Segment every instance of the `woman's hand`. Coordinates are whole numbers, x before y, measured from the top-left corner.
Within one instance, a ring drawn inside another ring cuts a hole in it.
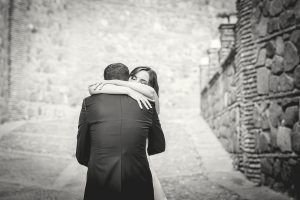
[[[102,89],[104,85],[108,84],[112,84],[111,81],[107,80],[102,80],[101,82],[97,82],[93,88],[96,92],[96,90],[101,90]]]
[[[96,89],[98,88],[100,83],[96,82],[98,83],[95,83],[91,85],[88,86],[88,90],[90,94],[90,95],[97,94],[98,93]]]
[[[90,95],[101,93],[101,91],[106,84],[113,84],[113,81],[111,80],[103,80],[100,82],[98,82],[89,86],[88,88]]]
[[[102,89],[104,85],[109,84],[117,85],[122,86],[127,86],[127,81],[115,80],[102,80],[102,81],[95,84],[94,88],[95,92],[96,90],[100,90]]]
[[[152,108],[151,104],[150,103],[148,98],[147,98],[143,95],[138,92],[134,91],[135,90],[130,89],[128,93],[129,96],[134,99],[138,102],[140,108],[143,109],[142,103],[147,109]]]

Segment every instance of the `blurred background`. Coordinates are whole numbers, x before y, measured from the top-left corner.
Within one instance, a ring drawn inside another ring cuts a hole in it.
[[[127,65],[131,69],[140,65],[152,66],[158,72],[161,91],[161,107],[166,110],[173,109],[192,109],[199,113],[200,90],[199,85],[199,66],[201,59],[206,53],[206,49],[211,45],[211,41],[218,38],[217,26],[224,20],[216,17],[219,12],[235,11],[235,1],[210,1],[200,0],[178,1],[142,1],[138,0],[128,1],[109,0],[105,1],[70,1],[66,0],[44,1],[15,0],[13,1],[2,1],[2,41],[3,45],[2,54],[6,54],[10,65],[3,69],[1,80],[4,84],[1,88],[4,98],[9,92],[10,98],[19,101],[9,105],[9,119],[26,119],[43,116],[56,117],[81,104],[82,98],[88,95],[87,90],[88,85],[103,78],[103,70],[109,63],[121,62]],[[5,121],[5,112],[1,119]],[[2,55],[2,60],[6,58]]]

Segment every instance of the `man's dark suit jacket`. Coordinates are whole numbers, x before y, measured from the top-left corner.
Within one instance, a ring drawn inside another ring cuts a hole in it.
[[[77,148],[80,143],[85,142],[90,143],[90,155],[86,154],[86,162],[88,167],[87,180],[84,197],[85,200],[103,199],[106,200],[117,200],[122,199],[127,200],[154,200],[153,188],[151,172],[149,168],[146,152],[146,141],[148,138],[148,144],[147,151],[149,155],[160,153],[165,150],[165,139],[154,105],[152,109],[140,109],[136,101],[125,95],[114,95],[100,94],[88,97],[84,101],[79,120],[77,140]],[[84,142],[84,135],[90,137]]]

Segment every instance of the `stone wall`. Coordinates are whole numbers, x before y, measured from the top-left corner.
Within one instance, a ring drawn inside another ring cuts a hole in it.
[[[8,99],[9,95],[9,75],[10,73],[8,65],[9,66],[9,34],[9,18],[10,14],[9,13],[10,9],[9,0],[4,0],[0,1],[0,124],[7,120],[8,111],[7,104]]]
[[[68,18],[66,14],[66,2],[62,1],[45,1],[15,0],[13,3],[11,39],[11,95],[9,101],[10,120],[23,119],[28,119],[34,117],[58,117],[63,116],[70,111],[69,106],[73,104],[70,101],[72,95],[68,95],[68,91],[67,87],[72,83],[72,78],[75,78],[73,63],[69,56],[72,47],[66,45],[71,34],[70,30],[65,29],[68,22]]]
[[[236,26],[236,40],[234,61],[236,70],[234,76],[237,84],[234,89],[228,88],[222,78],[226,75],[225,70],[220,70],[218,78],[202,92],[202,99],[210,99],[202,108],[213,107],[210,111],[204,115],[214,129],[218,136],[222,130],[226,135],[236,134],[240,140],[236,140],[239,151],[234,152],[235,166],[240,170],[251,180],[259,184],[267,185],[276,190],[287,192],[296,196],[300,185],[299,169],[300,123],[299,119],[300,111],[299,106],[300,98],[299,75],[300,67],[299,63],[300,53],[300,0],[266,0],[262,1],[250,0],[237,0],[238,20]],[[221,129],[224,122],[220,115],[231,116],[229,104],[222,110],[218,110],[211,99],[217,99],[216,103],[226,96],[223,92],[216,92],[224,89],[224,87],[236,93],[239,123],[237,128]]]
[[[234,55],[232,52],[231,55],[226,59],[226,63],[224,62],[220,71],[216,73],[204,90],[202,91],[201,108],[203,117],[205,118],[222,144],[227,151],[234,154],[240,152],[239,141],[240,134],[239,125],[239,103],[237,100],[237,92],[236,88],[237,82],[235,75]]]
[[[259,2],[254,2],[252,20],[254,25],[252,28],[255,38],[257,55],[255,64],[256,72],[257,95],[252,98],[255,106],[253,113],[253,120],[256,139],[256,146],[255,150],[260,154],[262,183],[278,190],[297,188],[299,192],[299,166],[300,126],[299,116],[300,112],[299,106],[300,98],[300,67],[299,63],[300,55],[300,0],[282,1],[275,0],[273,1],[265,1]]]
[[[87,85],[102,78],[103,69],[109,64],[115,62],[123,62],[131,68],[140,65],[150,65],[157,71],[159,76],[161,107],[163,112],[167,112],[171,109],[190,112],[199,112],[200,102],[199,87],[199,58],[208,47],[209,41],[217,37],[217,31],[213,27],[218,26],[221,20],[215,17],[218,12],[230,11],[234,10],[234,0],[224,3],[219,1],[191,0],[163,0],[106,0],[102,1],[58,0],[53,1],[49,0],[34,1],[30,0],[13,0],[13,10],[11,50],[11,97],[9,103],[10,119],[25,119],[44,116],[51,117],[62,116],[69,112],[70,106],[76,107],[81,104],[81,99],[87,95]]]

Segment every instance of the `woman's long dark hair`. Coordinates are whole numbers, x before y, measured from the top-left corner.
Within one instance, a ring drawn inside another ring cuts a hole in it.
[[[156,72],[149,67],[145,66],[140,66],[135,68],[131,71],[130,76],[131,77],[135,76],[138,72],[143,71],[147,71],[149,75],[149,83],[148,85],[152,87],[156,92],[158,96],[159,94],[159,87],[157,79],[157,75]]]

